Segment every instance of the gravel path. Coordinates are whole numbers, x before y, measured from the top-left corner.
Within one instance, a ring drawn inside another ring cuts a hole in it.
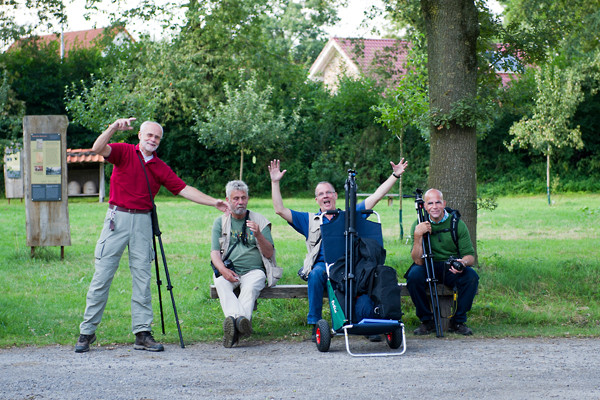
[[[89,353],[75,354],[72,346],[61,346],[0,349],[0,399],[134,399],[309,399],[397,399],[401,398],[448,399],[600,399],[600,339],[483,339],[450,337],[446,338],[418,338],[408,334],[406,354],[395,357],[352,357],[346,353],[343,337],[333,338],[330,352],[320,354],[312,342],[259,342],[243,341],[239,347],[227,349],[216,343],[188,344],[184,350],[175,344],[165,345],[165,352],[155,353],[133,350],[132,345],[92,347]],[[385,343],[371,343],[358,336],[351,336],[351,351],[391,352]]]

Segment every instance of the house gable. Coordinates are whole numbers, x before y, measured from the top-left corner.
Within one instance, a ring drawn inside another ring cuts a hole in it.
[[[322,82],[333,90],[337,88],[337,82],[340,76],[345,75],[349,77],[357,78],[362,75],[378,80],[395,81],[405,72],[405,65],[408,49],[407,42],[394,39],[371,39],[339,38],[335,37],[330,39],[309,70],[309,79]],[[386,73],[382,73],[385,68]]]

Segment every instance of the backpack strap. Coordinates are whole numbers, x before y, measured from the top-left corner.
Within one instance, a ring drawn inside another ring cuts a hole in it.
[[[450,214],[451,218],[451,225],[450,232],[453,240],[457,249],[458,258],[461,258],[461,256],[458,243],[458,223],[460,219],[461,216],[460,212],[449,207],[446,207],[445,210]]]
[[[447,228],[442,230],[436,231],[433,235],[442,234],[440,233],[450,232],[453,241],[456,247],[457,251],[458,258],[461,258],[459,247],[458,238],[458,223],[461,216],[460,212],[449,207],[445,207],[445,211],[449,214],[451,224],[450,228]]]

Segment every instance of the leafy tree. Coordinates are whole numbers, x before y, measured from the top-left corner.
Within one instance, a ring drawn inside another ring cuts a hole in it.
[[[2,71],[2,79],[0,87],[0,132],[2,132],[2,136],[0,136],[0,153],[4,155],[4,147],[11,146],[22,141],[22,119],[25,114],[25,110],[23,102],[18,100],[9,83],[8,71]]]
[[[143,92],[142,88],[136,87],[134,82],[127,81],[121,76],[117,75],[114,79],[93,79],[89,88],[81,81],[79,86],[74,83],[67,89],[66,98],[68,99],[67,109],[74,118],[74,122],[95,132],[101,132],[116,119],[131,116],[137,117],[139,123],[148,120],[153,120],[159,104],[156,95],[150,90]],[[125,133],[130,135],[131,131]]]
[[[428,104],[427,81],[427,72],[423,60],[424,56],[423,52],[418,50],[419,41],[412,41],[413,45],[407,58],[406,73],[397,86],[388,92],[385,102],[374,108],[382,114],[376,120],[381,123],[398,139],[400,158],[405,157],[404,146],[404,133],[412,127],[424,132],[428,137],[427,126]],[[399,180],[399,207],[400,239],[403,239],[404,233],[402,220],[403,176]]]
[[[225,94],[227,99],[226,103],[221,103],[214,107],[202,117],[196,117],[197,124],[193,129],[198,133],[200,141],[211,147],[217,147],[232,145],[239,149],[240,157],[239,179],[241,180],[243,176],[244,154],[248,154],[268,147],[286,140],[289,134],[294,131],[297,120],[296,116],[288,125],[282,112],[278,114],[269,106],[272,88],[268,87],[262,91],[257,91],[257,83],[255,79],[249,79],[241,89],[232,89],[225,82]]]
[[[31,34],[37,27],[43,27],[49,30],[53,30],[66,22],[67,18],[66,13],[66,6],[62,0],[36,0],[35,2],[30,0],[12,0],[10,1],[3,1],[0,10],[0,44],[5,45],[9,44],[13,41],[24,37]],[[19,25],[14,16],[21,13],[27,13],[33,18],[32,23],[25,25]]]
[[[573,69],[560,69],[554,65],[543,67],[536,71],[535,76],[537,87],[537,95],[535,101],[535,105],[532,116],[524,118],[510,128],[510,134],[514,136],[507,148],[511,149],[516,146],[525,148],[529,147],[534,151],[541,152],[546,157],[546,183],[548,202],[550,206],[550,165],[551,155],[557,150],[563,147],[583,148],[580,127],[571,127],[570,120],[583,98],[583,93],[581,89],[581,75]]]

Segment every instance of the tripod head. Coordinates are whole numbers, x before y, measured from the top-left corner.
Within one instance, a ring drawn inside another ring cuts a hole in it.
[[[417,211],[419,223],[424,222],[427,220],[427,212],[425,211],[424,206],[423,192],[421,189],[417,188],[414,193],[415,193],[415,207]]]

